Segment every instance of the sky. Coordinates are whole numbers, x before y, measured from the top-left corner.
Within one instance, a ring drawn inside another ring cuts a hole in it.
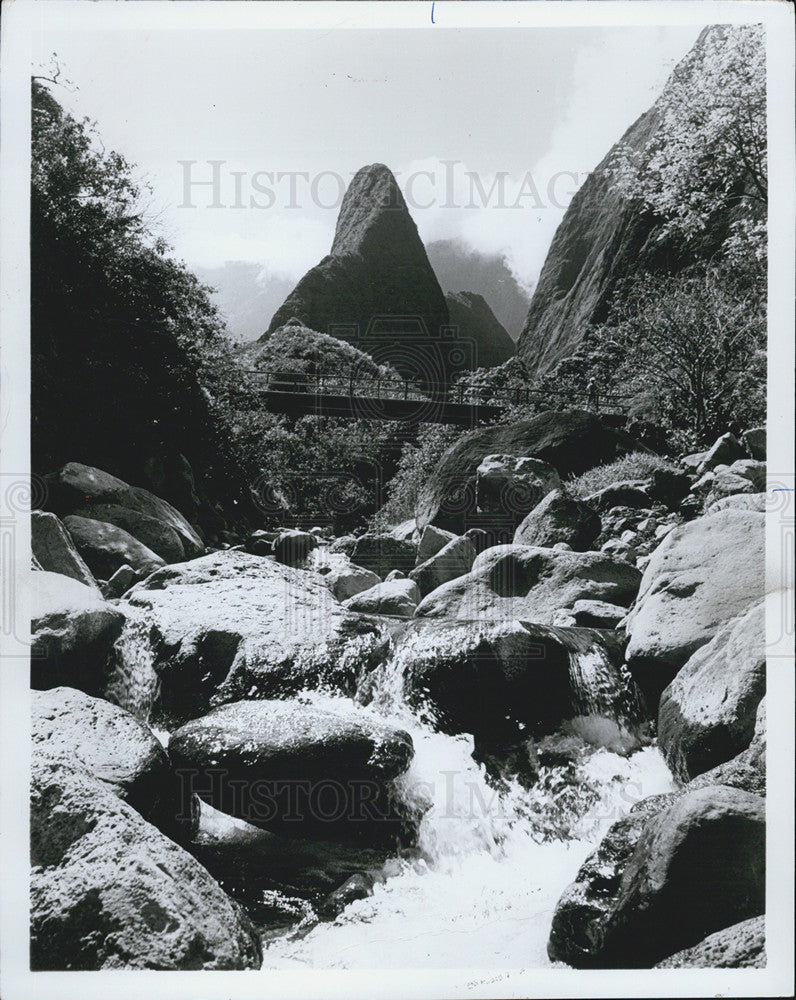
[[[654,102],[672,68],[697,39],[699,27],[553,27],[408,30],[52,31],[42,28],[34,56],[35,72],[48,65],[54,51],[67,84],[53,91],[70,112],[95,120],[106,147],[121,152],[153,187],[149,210],[153,225],[190,267],[215,267],[233,259],[258,263],[266,275],[297,279],[330,250],[342,190],[356,169],[373,162],[385,163],[396,173],[424,241],[459,238],[481,252],[503,254],[521,285],[532,289],[567,203],[588,174],[637,117]]]

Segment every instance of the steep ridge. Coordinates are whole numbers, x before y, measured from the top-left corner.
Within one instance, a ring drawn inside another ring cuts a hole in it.
[[[660,220],[623,197],[614,187],[612,168],[621,145],[640,151],[660,133],[661,121],[659,106],[676,76],[695,71],[710,33],[722,27],[706,28],[690,51],[673,72],[660,99],[631,126],[589,176],[571,202],[555,234],[540,275],[518,343],[518,355],[534,373],[543,374],[577,349],[589,325],[606,320],[613,295],[619,285],[639,272],[676,269],[712,255],[725,240],[731,220],[729,212],[716,212],[699,247],[686,248],[674,238],[663,238]]]
[[[299,282],[272,319],[265,338],[294,317],[312,329],[345,340],[374,357],[377,362],[390,365],[407,374],[431,382],[445,382],[451,373],[461,368],[448,324],[448,308],[420,237],[392,172],[380,163],[362,168],[354,177],[343,199],[331,252]]]
[[[498,320],[486,300],[479,294],[467,291],[446,294],[446,301],[449,312],[451,326],[457,329],[457,338],[466,352],[468,365],[474,368],[491,367],[502,364],[515,354],[515,346],[507,331]]]

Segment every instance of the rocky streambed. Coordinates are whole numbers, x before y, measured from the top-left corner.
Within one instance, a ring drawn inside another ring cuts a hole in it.
[[[765,728],[763,497],[759,456],[721,462],[742,443],[721,439],[711,451],[684,460],[680,473],[643,482],[619,482],[584,500],[572,499],[552,466],[536,456],[488,454],[473,474],[473,497],[487,513],[507,488],[524,503],[510,538],[457,522],[452,497],[437,490],[445,525],[411,523],[391,532],[334,539],[325,531],[258,531],[210,551],[178,511],[154,495],[74,462],[51,477],[55,509],[34,514],[32,874],[31,962],[36,969],[330,967],[526,967],[561,962],[581,968],[763,963]]]

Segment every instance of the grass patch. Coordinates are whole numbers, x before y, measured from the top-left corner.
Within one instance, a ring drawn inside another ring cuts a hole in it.
[[[595,467],[568,481],[566,485],[574,495],[583,498],[617,482],[649,478],[655,469],[666,469],[678,471],[672,463],[657,455],[641,452],[633,452],[609,463]]]

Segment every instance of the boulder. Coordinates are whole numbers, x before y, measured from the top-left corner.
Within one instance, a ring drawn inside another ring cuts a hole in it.
[[[637,553],[634,547],[619,538],[613,538],[607,540],[601,547],[600,551],[617,560],[628,563],[635,566],[637,558]]]
[[[378,658],[394,623],[348,612],[336,600],[319,574],[303,571],[239,551],[225,551],[164,568],[134,587],[125,600],[143,611],[148,624],[146,636],[159,680],[159,700],[154,709],[176,723],[203,714],[210,706],[249,697],[284,697],[309,686],[328,682],[352,691],[359,672],[368,669],[374,657]]]
[[[417,608],[416,617],[468,619],[519,619],[550,625],[557,608],[574,606],[575,601],[583,599],[600,600],[618,604],[629,604],[636,594],[642,576],[635,567],[602,553],[580,553],[518,545],[502,545],[485,550],[474,562],[471,572],[438,588],[426,596]]]
[[[473,527],[464,532],[464,537],[468,538],[474,546],[478,555],[493,544],[490,538],[490,533],[481,528]]]
[[[388,534],[367,533],[357,538],[349,555],[353,562],[374,572],[383,580],[391,570],[398,569],[407,574],[414,568],[417,556],[418,545],[410,540],[400,540]]]
[[[581,968],[647,968],[680,950],[694,946],[716,931],[765,912],[765,800],[759,796],[722,785],[685,791],[664,808],[648,816],[636,838],[631,816],[625,819],[618,846],[616,823],[560,900],[554,916],[548,948],[551,957]],[[604,872],[601,859],[608,861]]]
[[[744,613],[764,595],[764,516],[750,511],[727,509],[680,525],[670,532],[655,551],[644,572],[636,604],[628,616],[626,629],[629,639],[627,658],[629,667],[648,694],[654,710],[662,691],[695,652],[713,638],[723,623]]]
[[[700,788],[712,785],[725,785],[764,796],[766,792],[766,718],[764,697],[758,707],[753,738],[748,748],[732,759],[705,772],[690,781],[687,788]]]
[[[722,929],[710,935],[698,944],[678,952],[657,964],[654,968],[703,968],[707,969],[728,968],[766,968],[765,933],[765,915],[760,915]]]
[[[62,760],[66,765],[82,767],[145,818],[167,832],[174,828],[179,806],[176,782],[173,777],[168,755],[151,730],[128,712],[104,700],[67,687],[58,687],[42,692],[34,691],[32,695],[31,724],[33,752],[49,758]]]
[[[417,505],[417,521],[421,530],[428,522],[460,534],[470,527],[479,526],[476,499],[477,470],[485,456],[496,454],[535,458],[550,464],[561,477],[581,472],[641,447],[629,435],[614,429],[595,415],[583,411],[570,410],[561,412],[549,411],[526,420],[506,425],[496,425],[473,430],[454,443],[442,456],[436,468],[422,488]],[[513,531],[521,517],[511,525]]]
[[[443,548],[451,541],[457,537],[453,532],[446,531],[429,524],[425,526],[418,542],[416,557],[416,565],[420,565]]]
[[[136,539],[126,531],[111,524],[75,515],[69,515],[64,518],[64,523],[79,552],[97,578],[108,580],[122,565],[128,565],[141,575],[147,575],[165,564],[163,559]]]
[[[644,480],[636,480],[613,483],[585,497],[584,502],[590,507],[600,512],[607,511],[614,507],[635,508],[648,508],[651,503],[651,497],[647,491],[648,481]]]
[[[276,561],[286,566],[297,567],[303,566],[309,555],[318,545],[318,538],[309,532],[297,530],[287,530],[279,533],[273,542],[272,549]]]
[[[560,542],[568,543],[574,551],[585,551],[591,548],[601,529],[600,517],[593,508],[560,489],[549,492],[527,516],[516,530],[513,540],[515,544],[544,547],[551,547]]]
[[[560,488],[561,482],[558,472],[548,463],[535,458],[505,454],[486,455],[476,470],[476,504],[480,513],[507,516],[512,519],[521,518],[535,507],[550,491]]]
[[[124,625],[125,617],[121,611],[103,600],[97,590],[61,574],[42,571],[31,575],[32,592],[31,649],[31,687],[42,690],[65,685],[94,694],[100,693],[104,684],[110,652]]]
[[[406,618],[411,618],[421,598],[419,589],[414,580],[404,578],[380,583],[352,597],[344,602],[344,606],[350,610],[365,614],[384,615]]]
[[[434,555],[413,570],[408,576],[418,585],[420,595],[425,596],[443,584],[469,573],[476,558],[476,550],[469,538],[457,536]]]
[[[673,469],[662,467],[653,470],[649,485],[645,491],[653,501],[659,501],[671,510],[676,510],[689,492],[691,487],[691,478],[686,474]]]
[[[78,552],[69,534],[60,519],[54,514],[33,509],[31,513],[31,546],[33,558],[37,561],[39,569],[68,576],[98,592],[99,588],[95,579],[85,562]]]
[[[565,720],[588,716],[611,720],[614,729],[634,727],[641,717],[636,689],[623,665],[622,646],[611,634],[588,629],[565,629],[510,619],[502,621],[445,621],[416,620],[396,635],[384,669],[403,678],[404,695],[411,705],[433,715],[435,727],[447,733],[472,733],[477,741],[488,740],[507,744],[532,731],[552,732]]]
[[[169,739],[169,753],[188,790],[218,809],[256,826],[279,829],[299,835],[311,832],[326,839],[361,839],[382,841],[396,836],[398,818],[391,806],[389,783],[407,769],[414,752],[410,735],[394,727],[374,721],[362,711],[340,707],[333,711],[293,702],[257,700],[229,703],[181,727]]]
[[[603,601],[587,600],[577,600],[572,609],[574,624],[580,627],[607,629],[614,629],[627,614],[627,609],[618,605]]]
[[[143,545],[162,558],[165,563],[185,561],[186,555],[182,540],[177,531],[168,524],[149,515],[115,504],[98,503],[85,507],[78,507],[72,515],[95,520],[114,525],[131,535]]]
[[[745,493],[726,496],[711,502],[706,509],[706,514],[712,514],[729,508],[754,511],[763,514],[767,508],[768,493],[762,492],[760,493]]]
[[[399,570],[391,570],[387,575],[384,580],[385,583],[389,583],[398,580],[402,580],[407,579],[406,574]]]
[[[709,506],[725,497],[741,494],[753,494],[764,492],[766,487],[766,464],[749,459],[735,461],[731,466],[717,468],[712,477],[705,485],[707,492],[705,504]],[[695,484],[694,491],[698,493],[699,484]]]
[[[672,772],[684,782],[737,756],[750,745],[753,737],[758,706],[765,693],[765,608],[762,602],[741,616],[722,625],[712,640],[697,650],[664,691],[661,697],[658,715],[659,745]]]
[[[762,462],[766,462],[767,452],[766,427],[759,427],[747,430],[741,436],[741,441],[747,454],[751,458]]]
[[[734,435],[728,432],[718,438],[708,450],[696,472],[701,475],[708,471],[714,470],[719,465],[729,465],[735,461],[747,457],[744,449]]]
[[[364,591],[369,590],[381,582],[379,576],[364,567],[349,564],[341,567],[333,567],[324,577],[325,582],[337,600],[343,602]]]
[[[118,568],[111,577],[105,584],[102,589],[103,596],[108,599],[118,599],[140,579],[139,575],[128,565],[126,564]]]
[[[261,946],[248,919],[196,860],[155,828],[86,770],[35,756],[31,790],[31,969],[38,971],[92,971],[108,969],[197,970],[257,969],[262,961]]]
[[[153,518],[172,528],[180,537],[186,558],[202,555],[205,546],[196,531],[183,515],[169,503],[147,490],[129,485],[121,480],[96,468],[73,462],[65,465],[58,471],[45,477],[48,489],[48,507],[60,516],[72,513],[78,509],[97,504],[110,504],[130,509]]]
[[[261,556],[268,556],[273,554],[273,543],[280,533],[273,531],[268,531],[261,529],[257,529],[250,534],[244,542],[244,550],[251,554]]]

